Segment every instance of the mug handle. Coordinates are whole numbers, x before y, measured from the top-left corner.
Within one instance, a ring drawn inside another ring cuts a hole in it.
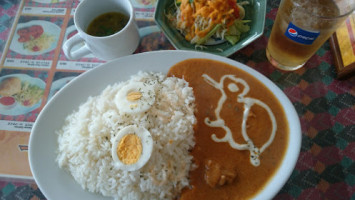
[[[72,51],[72,48],[76,45],[84,41],[80,36],[78,33],[72,37],[65,42],[63,46],[63,51],[67,58],[74,60],[81,58],[86,55],[90,54],[91,52],[87,46],[86,44],[78,49],[74,51]]]

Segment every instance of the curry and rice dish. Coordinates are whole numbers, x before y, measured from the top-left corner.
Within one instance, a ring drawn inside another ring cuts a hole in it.
[[[64,126],[57,131],[58,137],[57,162],[60,167],[68,172],[85,190],[120,199],[250,199],[263,188],[276,171],[282,160],[286,150],[289,130],[284,111],[275,96],[260,82],[245,72],[223,63],[205,59],[189,59],[181,62],[172,67],[167,75],[150,72],[139,72],[127,81],[108,86],[100,95],[91,97],[76,110],[66,118]]]

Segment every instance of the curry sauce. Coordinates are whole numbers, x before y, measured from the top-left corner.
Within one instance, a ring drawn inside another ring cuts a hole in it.
[[[284,111],[277,98],[258,80],[242,70],[221,62],[204,59],[190,59],[178,63],[170,69],[168,76],[174,76],[185,79],[194,90],[196,101],[196,113],[197,123],[194,129],[194,133],[196,144],[191,153],[197,168],[190,172],[190,180],[191,188],[185,188],[182,193],[180,199],[184,200],[197,199],[246,199],[251,198],[263,188],[277,170],[285,154],[288,139],[289,129]],[[247,149],[253,144],[258,151],[257,156],[259,164],[253,162],[252,155],[253,151]],[[232,135],[229,141],[219,141],[226,136],[229,129]],[[232,145],[231,140],[236,144],[240,144],[245,148],[241,150]],[[225,89],[221,92],[214,84],[218,83]],[[248,145],[243,145],[248,142],[243,135],[243,127],[246,135],[250,140]],[[251,99],[255,103],[249,103],[241,99]],[[275,135],[271,137],[272,131],[276,126]],[[268,110],[272,110],[272,116]],[[270,145],[264,145],[270,141]],[[224,79],[227,74],[229,78]],[[261,151],[263,144],[265,148]],[[222,102],[222,107],[218,105]],[[246,112],[246,108],[251,110]]]

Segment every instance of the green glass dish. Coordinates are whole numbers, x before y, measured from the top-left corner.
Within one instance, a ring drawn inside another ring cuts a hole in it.
[[[165,35],[176,49],[183,50],[191,50],[198,51],[207,52],[227,57],[248,45],[262,35],[264,29],[266,9],[266,0],[249,0],[250,4],[244,6],[246,15],[244,19],[251,20],[250,24],[250,31],[242,34],[240,40],[234,45],[233,45],[226,41],[222,43],[214,45],[207,45],[203,48],[195,47],[195,45],[186,40],[182,34],[175,28],[172,25],[169,21],[166,15],[167,11],[171,8],[174,3],[174,0],[159,0],[157,4],[155,13],[154,17],[155,21],[159,28],[163,31]]]

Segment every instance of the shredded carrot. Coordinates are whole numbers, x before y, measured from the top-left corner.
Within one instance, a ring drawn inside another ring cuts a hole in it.
[[[231,4],[237,4],[236,0],[182,0],[180,7],[180,20],[177,26],[181,29],[188,30],[184,37],[188,40],[190,40],[196,36],[200,38],[204,37],[208,33],[212,30],[214,26],[218,24],[222,24],[226,28],[232,25],[236,17],[236,7],[231,6]]]

